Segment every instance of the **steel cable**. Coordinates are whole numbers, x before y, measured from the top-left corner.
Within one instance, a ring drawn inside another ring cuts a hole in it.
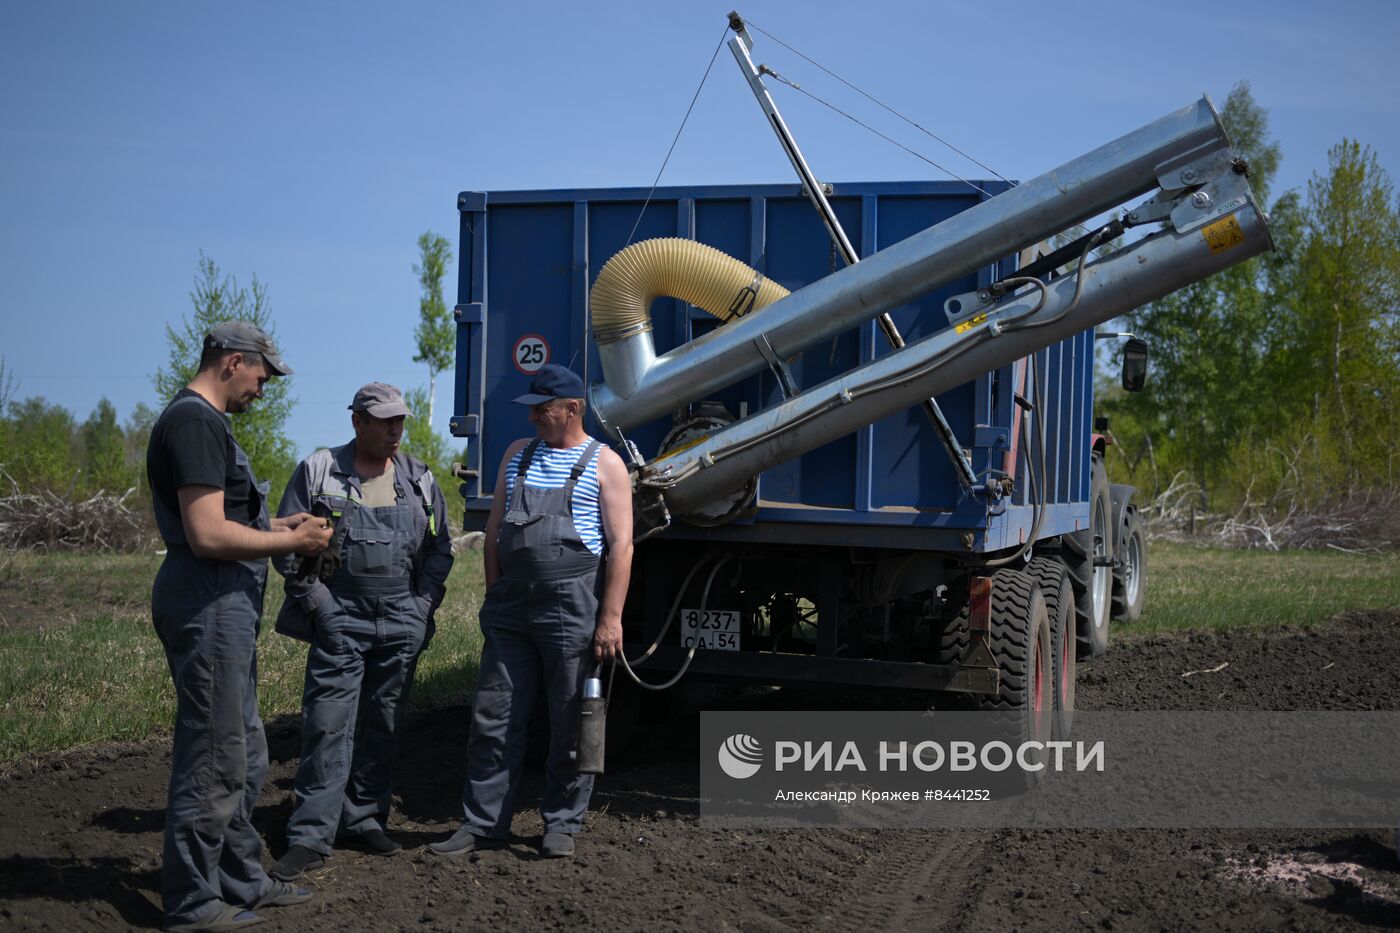
[[[745,20],[746,24],[751,26],[764,35],[850,88],[931,138],[989,172],[1004,182],[1013,186],[1016,184],[988,165],[967,153],[867,92],[767,31],[751,20]]]
[[[729,28],[727,24],[688,107],[669,149],[661,165],[630,233],[625,246],[631,245],[641,220],[659,183],[660,178],[677,144],[700,93],[704,86],[719,51],[723,47]]]
[[[1020,184],[1008,178],[991,167],[887,104],[750,20],[745,19],[746,24],[872,102],[959,155],[987,171],[1013,188]],[[895,140],[766,66],[759,69],[850,120],[870,132],[988,197],[992,196],[984,189],[917,151]],[[1070,230],[1086,230],[1083,224],[1075,224]]]

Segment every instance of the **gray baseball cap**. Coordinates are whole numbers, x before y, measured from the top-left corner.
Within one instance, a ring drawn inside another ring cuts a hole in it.
[[[229,321],[220,324],[211,329],[204,338],[204,348],[253,351],[261,354],[274,374],[278,376],[291,376],[294,371],[281,357],[270,336],[260,328],[248,321]]]
[[[412,417],[412,412],[406,405],[402,391],[396,387],[380,382],[372,382],[361,387],[356,393],[349,409],[354,412],[361,412],[380,419],[399,417]]]

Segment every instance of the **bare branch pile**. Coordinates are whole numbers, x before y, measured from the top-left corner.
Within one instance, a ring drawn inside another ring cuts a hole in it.
[[[30,549],[45,550],[95,549],[117,551],[135,550],[152,544],[153,530],[144,510],[133,509],[127,504],[136,492],[133,487],[119,496],[103,491],[83,499],[69,498],[50,492],[23,492],[9,474],[0,468],[0,473],[10,486],[10,495],[0,495],[0,550]]]
[[[1199,486],[1179,476],[1143,511],[1151,538],[1246,549],[1327,549],[1356,553],[1400,549],[1400,490],[1350,491],[1332,502],[1305,506],[1296,495],[1282,501],[1258,502],[1246,493],[1243,504],[1231,514],[1204,512],[1197,507],[1204,497]]]
[[[464,532],[463,534],[452,537],[452,552],[457,554],[472,550],[480,550],[483,546],[484,536],[483,532]]]

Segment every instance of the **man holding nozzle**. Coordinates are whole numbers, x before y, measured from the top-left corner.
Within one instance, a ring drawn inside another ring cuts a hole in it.
[[[296,802],[287,830],[289,848],[269,872],[275,878],[288,881],[322,865],[335,842],[379,856],[393,855],[403,848],[386,834],[400,730],[419,657],[430,640],[453,560],[444,496],[425,463],[400,451],[405,419],[412,416],[399,389],[377,381],[358,389],[350,406],[354,440],[338,448],[320,450],[299,465],[282,499],[281,511],[331,515],[336,527],[331,548],[314,563],[283,558],[276,565],[286,578],[286,598],[277,621],[277,631],[310,642],[304,685],[301,757],[294,785]]]
[[[629,580],[633,545],[630,479],[621,458],[584,432],[584,384],[565,366],[546,364],[535,375],[526,393],[513,401],[527,407],[538,436],[510,444],[501,461],[485,532],[484,555],[487,591],[480,613],[483,648],[473,707],[461,829],[430,849],[441,856],[459,856],[508,838],[520,778],[532,705],[541,684],[548,707],[550,739],[541,812],[544,830],[540,851],[544,857],[570,857],[591,795],[593,776],[579,774],[572,756],[578,730],[583,681],[594,665],[612,659],[622,647],[621,615]],[[604,566],[601,602],[597,593],[599,563]]]
[[[249,321],[218,324],[205,337],[198,371],[192,381],[173,398],[154,424],[146,456],[155,521],[168,550],[152,589],[152,622],[163,645],[176,692],[177,707],[163,847],[162,892],[164,925],[170,930],[229,930],[261,921],[254,909],[302,904],[311,893],[270,878],[261,865],[261,840],[250,820],[268,768],[267,746],[256,698],[256,649],[269,555],[318,555],[330,542],[330,526],[297,509],[269,521],[266,505],[267,483],[258,481],[225,416],[244,412],[259,398],[268,379],[292,374],[268,335]]]

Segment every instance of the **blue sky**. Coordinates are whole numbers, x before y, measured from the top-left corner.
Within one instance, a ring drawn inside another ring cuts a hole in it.
[[[200,249],[245,283],[255,274],[267,285],[284,355],[298,370],[290,432],[302,453],[348,437],[347,400],[362,381],[425,384],[426,371],[411,362],[417,305],[415,237],[429,228],[455,239],[457,191],[650,185],[726,23],[726,3],[628,3],[90,2],[0,2],[0,352],[21,396],[42,395],[84,417],[105,394],[125,417],[138,401],[157,404],[149,376],[167,358],[163,327],[184,315]],[[1285,155],[1274,194],[1326,169],[1326,149],[1346,135],[1372,146],[1391,175],[1399,174],[1400,3],[1238,2],[1211,7],[1150,2],[754,2],[738,6],[748,19],[881,98],[1008,177],[1027,179],[1190,102],[1204,90],[1222,102],[1236,81],[1249,80]],[[788,182],[793,176],[728,52],[722,51],[661,183],[666,184]],[[819,178],[834,182],[943,178],[939,171],[777,85],[777,100]],[[754,56],[966,178],[987,174],[861,100],[756,31]],[[444,434],[450,387],[439,382],[437,419]]]

